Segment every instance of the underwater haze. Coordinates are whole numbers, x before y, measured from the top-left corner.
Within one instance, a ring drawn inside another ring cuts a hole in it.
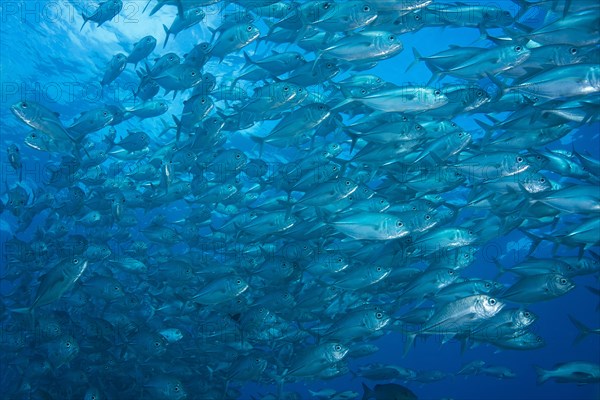
[[[0,399],[318,399],[341,400],[459,399],[599,400],[600,393],[600,5],[590,0],[530,0],[463,2],[420,0],[280,0],[136,0],[72,1],[2,0],[0,7],[0,216]]]

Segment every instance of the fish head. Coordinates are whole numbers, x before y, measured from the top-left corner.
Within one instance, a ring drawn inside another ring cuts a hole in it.
[[[375,6],[367,2],[355,2],[352,8],[351,12],[351,16],[355,23],[362,25],[367,25],[374,21],[377,18],[378,12]]]
[[[156,45],[157,41],[153,36],[149,35],[145,37],[139,42],[144,48],[152,48]]]
[[[233,276],[235,277],[230,277],[227,281],[227,288],[230,292],[231,293],[236,295],[236,296],[242,293],[248,289],[248,283],[242,278],[238,276]]]
[[[202,75],[199,69],[192,67],[182,69],[181,81],[185,83],[186,86],[191,87],[198,85],[202,80]]]
[[[575,288],[574,282],[570,279],[562,275],[558,274],[552,274],[550,282],[548,286],[548,290],[552,291],[554,294],[559,295],[564,294]]]
[[[157,62],[161,60],[167,65],[171,66],[180,64],[180,58],[177,54],[173,53],[167,53],[167,54],[160,58],[156,60]]]
[[[185,12],[185,20],[190,22],[195,21],[193,22],[198,22],[204,19],[206,15],[204,11],[203,11],[201,7],[195,7]]]
[[[328,343],[323,349],[324,354],[325,358],[332,363],[342,360],[346,355],[350,349],[342,343]]]
[[[204,89],[208,92],[212,91],[215,88],[216,84],[216,78],[213,74],[209,73],[206,73],[202,75],[202,84]]]
[[[513,323],[520,329],[524,328],[530,325],[537,320],[537,315],[532,312],[528,310],[523,309],[519,309],[514,316]]]
[[[16,103],[11,106],[11,110],[15,116],[16,116],[24,122],[31,126],[31,124],[39,120],[42,116],[39,108],[36,103],[24,100]]]
[[[382,329],[390,323],[391,319],[388,314],[381,310],[366,310],[363,320],[364,325],[371,331],[376,331]]]
[[[485,318],[491,317],[498,313],[504,306],[505,304],[493,297],[482,295],[480,298],[480,305],[481,307],[479,311],[481,312],[479,315]]]
[[[512,46],[509,50],[509,59],[512,61],[511,64],[516,65],[523,63],[531,55],[531,51],[525,46],[519,44]]]
[[[247,43],[251,42],[256,39],[260,36],[260,31],[257,27],[252,24],[239,24],[236,30],[238,41],[241,43]]]
[[[437,281],[445,286],[447,286],[453,282],[458,278],[458,274],[455,270],[448,268],[444,268],[439,271],[437,275]]]

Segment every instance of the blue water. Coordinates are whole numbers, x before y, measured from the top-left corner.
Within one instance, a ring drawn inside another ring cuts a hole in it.
[[[2,1],[0,8],[0,82],[0,130],[2,166],[0,182],[4,194],[6,184],[12,188],[19,178],[6,159],[6,148],[13,143],[19,146],[24,163],[23,184],[33,196],[33,188],[44,188],[49,164],[60,159],[59,155],[40,152],[27,147],[22,140],[30,130],[10,112],[10,106],[20,100],[36,101],[59,113],[65,125],[82,112],[105,102],[131,104],[130,89],[137,87],[137,78],[130,64],[113,86],[101,94],[98,85],[105,65],[116,52],[127,53],[135,42],[145,35],[153,35],[159,40],[150,60],[167,52],[184,55],[196,44],[210,39],[211,33],[206,26],[217,27],[221,22],[219,6],[207,6],[207,18],[199,25],[180,33],[162,50],[164,37],[163,24],[169,26],[176,13],[175,7],[165,6],[152,17],[142,11],[147,1],[127,1],[118,17],[100,27],[90,23],[80,32],[82,11],[94,10],[93,3],[76,1]],[[598,307],[599,297],[587,290],[586,286],[599,287],[598,275],[574,277],[577,287],[564,297],[528,306],[539,318],[531,330],[545,339],[547,346],[536,350],[520,351],[500,350],[490,345],[484,345],[461,352],[458,341],[441,344],[441,337],[417,339],[415,347],[403,358],[405,337],[397,332],[391,332],[373,341],[381,350],[372,356],[349,361],[350,371],[374,362],[394,364],[415,370],[438,370],[448,373],[448,377],[438,382],[423,384],[412,382],[404,383],[422,399],[594,399],[600,399],[600,385],[559,384],[552,381],[537,386],[534,365],[549,368],[560,362],[580,360],[600,363],[600,335],[590,335],[578,344],[572,345],[577,333],[567,316],[571,315],[594,329],[600,326]],[[404,72],[413,59],[410,49],[414,46],[424,55],[435,54],[451,45],[470,46],[479,38],[479,30],[470,28],[435,27],[401,35],[405,50],[397,56],[381,62],[369,72],[398,85],[409,83],[425,84],[431,75],[423,62]],[[498,273],[492,257],[501,257],[508,267],[523,260],[528,250],[506,252],[507,244],[521,241],[524,236],[516,231],[505,237],[499,237],[480,247],[474,263],[460,276],[493,279]],[[576,129],[563,139],[550,144],[546,148],[586,151],[595,159],[600,158],[600,124],[595,123]],[[284,392],[296,391],[301,398],[308,398],[308,388],[314,391],[326,388],[357,391],[362,396],[362,381],[371,387],[377,383],[348,375],[325,381],[308,379],[284,385]],[[516,378],[503,380],[486,376],[453,376],[461,366],[473,360],[485,360],[488,365],[507,366],[516,373]],[[222,65],[211,60],[204,69],[221,79],[235,74],[244,63],[239,53],[226,58]],[[241,389],[241,399],[260,398],[260,394],[277,393],[277,386],[264,378],[263,382],[231,383]],[[160,117],[142,121],[130,120],[116,128],[123,135],[127,128],[151,132],[159,143],[164,141],[156,135],[161,129]],[[13,292],[15,288],[23,289],[18,282],[3,279],[1,288],[5,305],[11,308],[31,297],[26,294]],[[17,219],[6,211],[2,214],[0,229],[3,244],[15,234],[18,224]],[[559,257],[563,255],[577,255],[577,250],[561,246],[555,255],[549,242],[543,242],[534,253],[538,257]],[[231,134],[228,144],[240,148],[249,154],[256,154],[255,145],[242,134]],[[471,116],[459,116],[454,120],[477,138],[483,133]],[[180,115],[183,95],[172,101],[169,94],[170,108],[164,119],[170,121],[170,114]],[[16,234],[22,240],[31,240],[44,217],[40,217],[24,232]],[[28,365],[22,361],[34,352],[26,347],[13,359],[3,358],[1,362]],[[83,367],[86,353],[83,349],[71,364],[60,369]],[[141,217],[140,226],[145,226],[158,212],[138,213]],[[513,2],[497,1],[498,5],[514,14],[518,8]],[[253,55],[265,54],[265,49],[251,44],[247,49]],[[509,273],[499,279],[507,286],[515,281]],[[0,365],[1,382],[11,376],[4,372],[6,365]],[[542,16],[529,15],[532,23],[541,23]],[[61,309],[61,300],[43,309]],[[188,398],[202,399],[201,395],[188,392]],[[185,203],[174,204],[184,214]],[[263,23],[257,23],[264,35],[267,29]],[[2,274],[8,269],[2,256]],[[173,247],[172,252],[182,252],[184,248]],[[29,287],[33,291],[38,283],[32,281]],[[2,324],[10,321],[6,311]],[[249,90],[253,84],[244,81]],[[345,74],[333,79],[338,82]],[[495,90],[490,82],[488,90]]]

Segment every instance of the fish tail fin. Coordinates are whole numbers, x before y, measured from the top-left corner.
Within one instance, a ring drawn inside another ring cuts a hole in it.
[[[167,26],[163,24],[163,28],[165,32],[166,36],[165,41],[163,45],[163,49],[165,48],[169,38],[170,33],[168,28]]]
[[[363,393],[363,395],[362,400],[367,400],[374,396],[375,396],[375,392],[371,389],[364,383],[362,383]]]
[[[86,17],[84,13],[80,14],[82,15],[84,21],[80,29],[80,32],[88,21],[89,19],[90,18]]]
[[[148,1],[142,12],[142,13],[146,13],[145,12],[152,0],[148,0]]]
[[[506,84],[498,79],[498,78],[491,74],[486,72],[487,77],[493,84],[497,86],[499,90],[495,97],[491,101],[495,101],[501,98],[503,94],[507,93],[507,88]]]
[[[331,111],[334,111],[354,101],[355,100],[351,98],[347,98],[345,99],[331,108]]]
[[[521,233],[522,231],[531,241],[532,239],[532,244],[528,255],[531,255],[536,250],[539,245],[545,238],[540,237],[533,234],[532,233],[525,230],[521,229]]]
[[[180,137],[181,133],[181,129],[182,125],[180,120],[174,115],[172,115],[172,117],[175,123],[177,128],[176,137],[176,142],[179,142]]]
[[[249,55],[248,55],[246,51],[243,51],[244,61],[245,59],[245,64],[242,68],[242,69],[255,64],[251,59]]]
[[[590,329],[571,315],[567,315],[572,323],[578,330],[578,335],[574,340],[573,345],[575,345],[582,341],[585,337],[587,337],[590,332]]]
[[[358,136],[356,133],[348,131],[344,132],[350,137],[351,141],[350,149],[349,151],[351,155],[359,138],[359,134]]]
[[[406,68],[405,72],[407,72],[410,70],[422,60],[422,57],[418,51],[414,46],[412,49],[414,58],[413,62]]]
[[[259,158],[262,157],[263,153],[264,146],[265,140],[263,137],[256,136],[250,135],[250,139],[259,145]]]
[[[537,376],[536,384],[540,385],[542,384],[549,379],[548,373],[549,372],[538,366],[534,365],[534,368],[536,372]]]
[[[414,333],[407,333],[405,344],[404,346],[403,357],[405,357],[408,353],[410,349],[410,348],[414,346],[415,339],[417,335]]]
[[[151,16],[153,15],[162,7],[163,3],[164,2],[160,2],[154,6],[149,15]]]

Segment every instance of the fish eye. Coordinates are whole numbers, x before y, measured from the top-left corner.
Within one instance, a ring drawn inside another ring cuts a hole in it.
[[[368,92],[364,89],[361,89],[360,92],[361,94],[365,94]]]
[[[457,127],[457,124],[453,122],[451,122],[451,126],[453,127]]]
[[[68,340],[65,344],[68,349],[71,345],[71,344]]]
[[[448,270],[448,274],[451,275],[455,274],[454,273],[454,271],[452,270]]]
[[[115,286],[114,289],[115,291],[119,291],[121,289],[117,286]]]
[[[562,285],[566,285],[567,284],[567,280],[563,278],[560,280],[560,282]]]
[[[289,87],[287,86],[286,85],[283,89],[283,91],[287,92],[288,90],[289,92]]]
[[[370,11],[370,7],[367,5],[366,4],[363,8],[364,13],[365,12],[369,12]]]
[[[339,345],[335,345],[335,350],[340,351],[341,350],[341,346]]]
[[[157,341],[154,342],[155,347],[159,347],[160,345],[161,344]]]
[[[473,231],[471,230],[469,230],[468,233],[469,235],[473,235]]]
[[[494,298],[490,298],[489,300],[489,304],[491,305],[495,305],[497,302]]]
[[[195,76],[196,74],[195,70],[194,72],[193,70],[191,73],[191,76]]]
[[[21,104],[21,108],[27,108],[28,106],[29,105],[25,102],[22,102]]]
[[[571,48],[569,49],[571,50],[569,50],[572,55],[575,55],[577,52],[577,48],[573,47]]]
[[[417,131],[422,129],[421,128],[421,127],[418,123],[415,127],[415,128]]]
[[[232,189],[232,185],[228,185],[227,189],[228,187],[228,190],[231,190]]]
[[[415,20],[419,21],[420,19],[421,21],[421,16],[417,14],[414,16]]]
[[[178,392],[179,390],[179,386],[175,386],[174,389],[174,391]]]
[[[476,93],[478,97],[479,97],[483,96],[483,92],[481,91],[479,91]]]
[[[458,134],[459,137],[462,137],[463,135],[462,131],[461,133],[460,131]]]
[[[236,282],[236,284],[240,285],[242,283],[240,279],[237,279]]]
[[[524,316],[528,318],[531,316],[530,312],[526,311],[525,313],[524,311]]]
[[[348,180],[346,182],[345,180],[345,185],[348,186],[352,183]]]
[[[516,158],[516,161],[520,163],[523,162],[523,158],[519,156]]]
[[[327,63],[326,66],[326,68],[332,68],[333,64],[331,63]]]
[[[520,52],[522,49],[522,47],[520,46],[516,46],[515,49],[515,51]]]
[[[206,103],[206,99],[204,98],[202,98],[201,101],[202,104]]]
[[[490,288],[491,286],[491,284],[487,282],[486,281],[485,286],[486,288]]]
[[[389,41],[394,41],[395,39],[395,35],[389,35],[388,38]]]
[[[380,204],[384,204],[385,202],[384,198],[383,200],[382,198],[380,201]]]
[[[538,336],[536,339],[536,342],[540,343],[544,341],[543,340],[542,338]]]
[[[103,117],[104,115],[106,117],[108,114],[105,110],[103,113]]]
[[[251,32],[253,29],[254,28],[250,25],[248,25],[246,29],[248,32]]]
[[[171,56],[167,59],[170,61],[173,61],[174,59],[175,58]]]
[[[428,220],[432,219],[431,218],[430,215],[426,214],[428,215],[425,215],[425,219]]]
[[[540,180],[538,180],[542,183],[545,183],[546,182],[545,178],[540,178]]]
[[[240,159],[241,157],[241,156],[238,152],[235,156],[236,159]]]
[[[327,10],[328,9],[330,8],[330,3],[326,3],[323,5],[323,9]]]
[[[441,94],[441,91],[438,89],[437,88],[434,92],[434,96],[435,94],[436,96]]]
[[[340,259],[339,257],[337,261],[340,263],[344,262],[343,261],[343,260],[340,256]]]
[[[397,221],[396,224],[397,227],[401,227],[403,226],[403,222],[399,221]]]
[[[376,317],[377,319],[381,319],[383,316],[384,315],[380,312],[378,312],[377,314],[376,312]]]
[[[382,268],[379,266],[377,267],[376,268],[377,272],[381,272]]]

